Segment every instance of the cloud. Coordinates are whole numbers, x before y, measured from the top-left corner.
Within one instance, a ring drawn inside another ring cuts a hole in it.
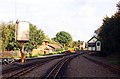
[[[78,40],[77,39],[86,41],[94,34],[94,30],[95,30],[102,24],[102,20],[106,14],[107,15],[111,16],[114,12],[115,14],[116,6],[116,2],[117,4],[118,0],[10,0],[2,0],[0,4],[0,17],[1,17],[3,21],[8,21],[12,19],[17,20],[15,19],[22,20],[26,20],[38,26],[38,28],[43,29],[43,30],[47,35],[51,37],[51,38],[55,36],[56,33],[62,30],[65,31],[69,32],[73,37],[74,40]]]

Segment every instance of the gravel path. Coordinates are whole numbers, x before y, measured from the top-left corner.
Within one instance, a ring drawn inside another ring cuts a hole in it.
[[[88,60],[83,57],[81,56],[83,55],[81,55],[77,57],[70,61],[70,62],[67,67],[66,71],[63,76],[64,77],[120,77],[118,75],[114,74],[107,69],[97,64],[95,64],[95,63]]]

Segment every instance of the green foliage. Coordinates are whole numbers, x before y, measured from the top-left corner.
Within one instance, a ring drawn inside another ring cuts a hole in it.
[[[116,13],[120,13],[120,0],[116,6],[118,7],[118,12]]]
[[[4,22],[0,24],[0,38],[1,46],[1,50],[17,50],[21,47],[20,46],[19,42],[15,41],[15,24],[11,23],[4,23]],[[44,32],[40,29],[38,31],[37,27],[31,24],[30,25],[30,37],[29,42],[26,43],[25,50],[28,50],[26,51],[31,50],[33,50],[31,49],[38,47],[36,46],[42,44],[42,42],[45,37],[45,36]]]
[[[72,48],[74,48],[74,50],[79,50],[80,48],[80,40],[76,41],[73,41],[72,44]]]
[[[45,35],[45,40],[46,40],[51,44],[55,44],[58,43],[53,40],[48,37],[50,36]]]
[[[77,41],[73,41],[72,46],[73,48],[78,47],[78,42]]]
[[[111,17],[110,18],[107,16],[103,19],[103,23],[101,27],[97,30],[97,34],[98,36],[102,41],[102,47],[103,51],[116,52],[120,52],[120,10],[119,12],[120,9],[120,3],[116,5],[118,6],[118,11],[118,12],[117,12]]]
[[[29,42],[26,43],[26,48],[25,48],[28,52],[28,50],[32,50],[33,48],[37,48],[38,45],[41,45],[43,40],[44,40],[45,36],[44,32],[40,29],[36,29],[38,28],[34,25],[30,24],[30,37]]]
[[[62,31],[57,33],[55,38],[53,38],[53,40],[60,43],[61,44],[65,47],[66,46],[70,46],[71,42],[72,42],[72,38],[70,34],[68,32]]]
[[[12,50],[20,48],[19,47],[19,43],[16,43],[15,40],[15,25],[14,24],[6,23],[1,23],[0,26],[0,30],[1,34],[0,32],[1,36],[0,34],[1,38],[2,44],[1,46],[2,50]]]

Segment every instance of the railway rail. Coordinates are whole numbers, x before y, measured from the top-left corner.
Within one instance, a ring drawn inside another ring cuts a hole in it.
[[[56,79],[61,77],[61,74],[60,76],[62,68],[66,65],[67,62],[79,55],[80,54],[75,54],[73,55],[72,55],[65,57],[58,62],[55,66],[48,71],[47,75],[44,75],[42,78],[48,79],[53,78],[51,79]]]
[[[52,57],[49,59],[48,57],[48,59],[41,62],[38,61],[30,63],[26,65],[22,65],[15,68],[12,68],[11,70],[11,68],[4,71],[3,71],[2,75],[4,76],[1,78],[6,79],[17,79],[30,72],[35,69],[36,69],[41,66],[48,62],[50,62],[52,60],[57,59],[62,57],[62,60],[59,61],[51,71],[52,72],[48,72],[50,73],[45,77],[47,79],[51,77],[55,78],[53,79],[57,78],[60,71],[66,62],[70,60],[72,58],[73,58],[79,54],[72,54],[70,55],[60,56],[56,57],[58,56]],[[8,74],[10,75],[7,75]]]
[[[33,60],[36,60],[32,62],[31,60],[30,63],[26,64],[23,64],[16,67],[7,69],[3,71],[2,72],[3,79],[14,79],[12,78],[16,79],[23,75],[26,75],[24,74],[28,73],[34,69],[43,65],[46,63],[51,61],[52,60],[60,58],[66,55],[60,55],[62,56],[57,56],[49,57],[45,59],[42,60],[42,61],[38,58]],[[9,74],[9,75],[8,76],[8,74]],[[7,75],[7,76],[6,77],[6,75]]]
[[[23,77],[21,76],[26,76],[27,73],[29,73],[29,75],[34,73],[35,70],[42,67],[39,66],[43,66],[44,67],[46,63],[51,62],[51,60],[57,59],[60,58],[58,62],[57,60],[57,63],[53,63],[56,64],[51,66],[46,70],[45,69],[45,73],[40,76],[38,76],[42,79],[46,79],[53,78],[51,79],[61,78],[63,74],[62,74],[66,69],[67,64],[74,58],[78,56],[79,55],[83,54],[83,52],[78,52],[78,53],[66,55],[60,56],[51,57],[45,60],[39,61],[41,60],[36,60],[38,61],[34,60],[36,61],[34,62],[29,61],[32,62],[25,65],[21,65],[18,67],[12,69],[8,69],[4,71],[3,70],[2,76],[3,74],[3,79],[15,79]],[[103,65],[102,64],[91,59],[86,57],[85,55],[81,56],[83,57],[97,64]],[[13,73],[7,77],[4,77],[4,75],[11,74],[9,73]],[[47,65],[45,66],[50,66],[48,65]],[[107,64],[106,67],[108,67]]]

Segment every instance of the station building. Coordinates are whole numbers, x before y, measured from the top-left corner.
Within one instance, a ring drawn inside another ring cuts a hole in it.
[[[47,41],[49,40],[43,40],[45,41],[41,44],[43,45],[40,45],[37,49],[33,49],[32,51],[32,55],[39,54],[48,54],[53,52],[61,48],[62,48],[62,46],[55,44],[51,44]]]
[[[101,51],[101,42],[97,37],[93,36],[90,40],[88,40],[87,44],[88,42],[88,51],[94,51],[98,52]]]
[[[80,47],[79,45],[80,50],[84,50],[85,48],[85,42],[84,41],[80,41]]]

